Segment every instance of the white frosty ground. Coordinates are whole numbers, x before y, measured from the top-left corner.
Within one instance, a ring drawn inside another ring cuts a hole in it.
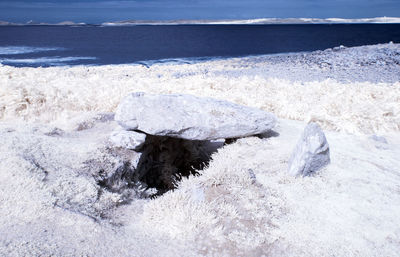
[[[400,250],[400,48],[396,43],[376,46],[337,49],[311,53],[229,59],[177,65],[169,64],[146,66],[133,65],[87,67],[25,68],[0,67],[0,255],[15,256],[80,256],[200,256],[396,256]],[[111,114],[124,96],[133,91],[160,93],[186,93],[223,99],[273,112],[281,119],[275,130],[280,136],[244,138],[219,150],[201,176],[184,179],[178,189],[153,200],[137,198],[141,191],[128,189],[123,192],[109,192],[96,184],[95,177],[100,168],[110,171],[129,156],[117,155],[106,147],[106,138],[116,126]],[[324,128],[330,146],[332,163],[315,176],[304,178],[293,178],[286,173],[289,156],[308,120],[314,120]],[[371,137],[372,133],[383,137]]]

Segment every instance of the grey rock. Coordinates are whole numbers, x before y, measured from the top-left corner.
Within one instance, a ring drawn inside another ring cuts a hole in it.
[[[306,127],[291,156],[289,163],[289,167],[288,171],[290,175],[297,176],[306,176],[317,171],[330,163],[330,159],[329,146],[325,136],[323,132],[319,126],[315,123],[309,123]]]
[[[209,98],[181,94],[159,95],[140,93],[132,93],[122,100],[116,111],[115,120],[123,127],[128,130],[135,130],[142,131],[148,134],[159,136],[166,136],[191,140],[212,140],[224,138],[235,138],[248,136],[267,132],[275,126],[276,122],[276,118],[273,114],[254,108],[243,106],[225,101]]]
[[[72,123],[76,122],[74,130],[78,131],[87,130],[92,128],[101,123],[105,123],[113,121],[114,117],[114,113],[93,113],[95,114],[91,114],[79,116],[74,119],[76,120],[72,120]]]
[[[370,137],[370,138],[375,141],[380,143],[387,144],[388,144],[388,142],[385,137],[376,135],[375,134]]]
[[[114,131],[110,135],[109,139],[110,143],[115,147],[120,147],[136,151],[140,149],[143,145],[145,142],[146,138],[146,134],[141,133],[133,131],[129,131],[118,129]]]
[[[371,138],[374,142],[375,148],[385,150],[389,149],[389,147],[387,139],[385,137],[376,135],[375,134],[371,136],[370,135],[370,140]]]
[[[44,133],[45,135],[50,136],[63,136],[65,133],[66,132],[61,129],[56,127],[54,128],[53,128],[49,131]]]

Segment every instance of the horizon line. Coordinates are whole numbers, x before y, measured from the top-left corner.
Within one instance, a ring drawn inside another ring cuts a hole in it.
[[[98,23],[90,23],[69,21],[65,21],[54,23],[29,21],[25,23],[19,23],[0,20],[0,25],[21,25],[19,26],[28,25],[65,25],[63,26],[80,25],[82,26],[87,25],[112,26],[145,25],[247,25],[290,24],[393,24],[400,23],[400,17],[393,17],[381,16],[383,17],[359,18],[338,18],[334,17],[328,18],[265,18],[239,19],[171,19],[167,20],[147,19],[132,19],[116,21],[110,21]]]

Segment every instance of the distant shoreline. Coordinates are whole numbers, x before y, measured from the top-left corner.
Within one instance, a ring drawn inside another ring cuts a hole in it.
[[[47,23],[30,21],[26,23],[17,23],[5,21],[0,21],[0,26],[125,26],[148,25],[276,25],[287,24],[291,25],[302,24],[400,24],[400,17],[376,17],[374,18],[344,19],[345,18],[270,18],[248,19],[235,19],[213,20],[136,20],[114,21],[106,22],[95,24],[91,24],[80,22],[65,21],[58,23]]]

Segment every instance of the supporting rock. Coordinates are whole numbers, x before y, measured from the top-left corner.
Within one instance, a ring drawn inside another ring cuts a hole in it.
[[[137,151],[138,150],[142,147],[145,141],[146,137],[146,135],[142,133],[140,133],[133,131],[128,131],[120,129],[116,129],[118,130],[113,131],[109,138],[110,143],[115,147],[119,147]]]

